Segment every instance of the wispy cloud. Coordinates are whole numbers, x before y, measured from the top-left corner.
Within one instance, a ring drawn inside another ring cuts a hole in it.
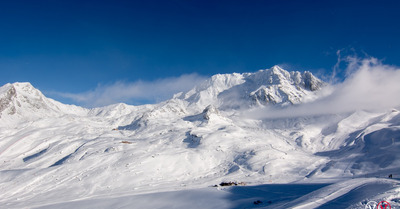
[[[142,81],[128,82],[118,81],[109,85],[99,85],[93,90],[81,93],[52,93],[59,96],[70,99],[76,103],[88,107],[98,107],[123,102],[133,104],[153,103],[162,101],[171,98],[176,93],[189,90],[197,84],[203,81],[205,77],[195,74],[187,74],[177,77],[172,77],[160,79],[152,81]]]
[[[372,58],[360,59],[356,57],[346,57],[347,67],[346,69],[347,75],[343,82],[331,85],[327,87],[330,92],[327,96],[313,102],[285,108],[266,108],[252,112],[250,115],[257,118],[272,118],[291,117],[315,115],[328,114],[334,114],[354,111],[359,110],[380,110],[395,107],[400,105],[400,68],[382,64],[377,58]]]

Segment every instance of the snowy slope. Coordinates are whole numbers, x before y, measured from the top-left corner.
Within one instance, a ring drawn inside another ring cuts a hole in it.
[[[268,106],[282,108],[318,100],[320,96],[319,92],[327,85],[308,72],[288,72],[277,66],[253,73],[216,75],[188,92],[176,94],[174,98],[158,104],[138,106],[119,104],[91,109],[62,104],[46,97],[28,83],[7,84],[0,88],[1,113],[0,124],[0,208],[53,207],[61,208],[76,207],[82,203],[82,208],[112,208],[116,206],[127,209],[133,202],[141,202],[141,208],[162,208],[169,204],[178,208],[184,208],[193,202],[182,200],[186,196],[189,200],[199,195],[204,202],[197,207],[203,207],[209,203],[209,208],[270,207],[266,205],[253,205],[253,195],[244,195],[249,192],[261,198],[257,185],[266,184],[284,184],[274,189],[298,188],[299,194],[287,193],[282,196],[276,195],[272,205],[305,205],[307,201],[328,194],[315,183],[335,184],[329,188],[342,191],[319,203],[326,204],[362,185],[380,184],[376,177],[383,178],[392,173],[395,178],[399,178],[400,114],[396,108],[378,111],[362,110],[337,114],[325,114],[292,118],[288,117],[267,119],[248,117],[242,113],[247,110]],[[219,190],[211,187],[224,181],[245,182],[256,187],[244,187],[228,202],[222,200],[233,194],[236,188]],[[391,199],[400,198],[395,187],[383,186],[390,191]],[[369,194],[350,204],[356,204],[376,196]],[[161,200],[148,205],[144,200],[150,201],[155,197]],[[296,185],[301,184],[312,185],[310,190]],[[357,179],[343,184],[339,182],[351,178]],[[319,195],[306,196],[313,191]],[[357,177],[373,177],[365,180]],[[264,197],[263,201],[273,197]],[[171,198],[170,203],[163,202]]]
[[[151,208],[155,209],[162,208],[188,208],[199,209],[218,208],[222,209],[257,208],[280,208],[278,209],[293,208],[299,209],[304,208],[357,208],[364,209],[368,202],[372,203],[379,203],[382,199],[381,195],[390,196],[400,192],[399,185],[399,181],[372,178],[370,179],[354,179],[332,184],[268,184],[262,185],[219,189],[214,188],[192,189],[182,191],[164,192],[158,192],[147,194],[134,195],[110,198],[108,197],[55,204],[38,207],[42,209],[49,208],[112,208]],[[392,202],[391,207],[397,209],[400,205],[400,199],[391,197],[388,201]]]

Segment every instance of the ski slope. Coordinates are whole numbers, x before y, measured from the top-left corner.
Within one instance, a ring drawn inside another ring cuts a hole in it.
[[[190,189],[181,191],[159,192],[145,194],[116,197],[111,197],[96,198],[36,207],[39,209],[56,208],[105,208],[119,208],[123,209],[134,208],[187,208],[202,209],[215,208],[228,209],[251,208],[292,208],[296,209],[307,208],[365,208],[367,201],[381,202],[383,196],[389,196],[398,195],[400,182],[396,180],[392,180],[371,178],[369,179],[361,178],[359,179],[344,180],[337,183],[329,184],[304,183],[294,184],[270,184],[251,186],[244,186],[225,188],[212,188]],[[392,208],[398,208],[400,205],[400,198],[390,198]]]
[[[307,114],[286,114],[299,108],[314,106],[330,99],[337,91],[308,72],[288,72],[275,65],[273,68],[252,73],[216,75],[190,91],[176,94],[172,99],[157,104],[138,106],[119,104],[90,109],[60,103],[46,97],[29,83],[5,84],[0,91],[0,208],[329,208],[347,207],[354,208],[364,208],[369,201],[389,201],[393,208],[399,206],[400,193],[398,181],[400,174],[400,115],[398,106],[386,108]],[[212,187],[222,182],[244,182],[247,186]],[[394,179],[387,178],[390,173]]]

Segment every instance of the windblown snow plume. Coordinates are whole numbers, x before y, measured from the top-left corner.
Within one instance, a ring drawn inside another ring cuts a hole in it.
[[[263,118],[271,118],[292,117],[316,115],[344,113],[359,110],[384,110],[388,108],[392,108],[400,105],[400,87],[399,83],[400,79],[400,68],[383,64],[375,58],[363,59],[363,60],[352,58],[349,62],[347,70],[348,75],[342,83],[332,84],[324,88],[319,94],[321,94],[320,98],[312,102],[291,106],[284,108],[279,108],[270,106],[251,111],[250,117]]]

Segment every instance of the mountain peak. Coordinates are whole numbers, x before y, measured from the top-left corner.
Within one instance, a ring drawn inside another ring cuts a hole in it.
[[[273,104],[284,105],[300,103],[304,98],[312,94],[323,86],[324,82],[315,77],[311,72],[306,71],[302,73],[298,71],[289,72],[277,65],[267,69],[258,71],[254,73],[246,73],[220,74],[212,76],[211,78],[193,89],[186,94],[182,94],[179,98],[187,101],[199,109],[203,109],[209,105],[213,105],[219,108],[238,108],[249,107],[255,105],[262,105]]]
[[[304,84],[305,88],[306,88],[312,91],[320,90],[323,84],[322,81],[321,81],[317,78],[310,72],[309,71],[305,71],[303,74],[304,80]]]
[[[31,83],[27,82],[18,82],[10,84],[10,83],[0,87],[0,118],[16,118],[33,118],[49,116],[61,115],[71,113],[81,113],[84,108],[69,105],[65,105],[51,99],[45,97],[42,92],[35,88]]]
[[[269,69],[266,70],[269,70],[277,74],[279,73],[281,74],[285,74],[289,72],[285,70],[284,69],[277,65],[275,65]]]
[[[17,94],[25,95],[27,97],[33,97],[39,99],[45,97],[42,93],[42,92],[35,88],[31,83],[27,82],[16,82],[11,85],[16,89]]]
[[[0,98],[0,117],[4,117],[7,115],[9,116],[17,114],[20,115],[24,112],[29,115],[31,115],[37,112],[44,111],[48,109],[46,104],[48,102],[43,94],[38,90],[33,87],[30,83],[26,82],[17,82],[12,84],[7,84],[1,87],[0,93],[1,91]]]
[[[15,82],[11,85],[15,86],[25,88],[23,87],[28,88],[34,88],[32,84],[29,82]]]

